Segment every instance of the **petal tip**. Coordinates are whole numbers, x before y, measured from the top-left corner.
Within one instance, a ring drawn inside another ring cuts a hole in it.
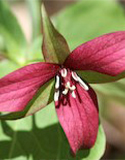
[[[47,14],[44,3],[42,3],[41,7],[42,19],[48,16],[47,15]]]

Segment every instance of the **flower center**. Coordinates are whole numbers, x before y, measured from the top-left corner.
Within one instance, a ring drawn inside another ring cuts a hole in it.
[[[71,69],[62,68],[64,69],[61,69],[56,77],[55,90],[54,101],[57,102],[61,96],[68,96],[66,95],[71,94],[73,98],[76,98],[76,91],[77,89],[76,84],[79,83],[81,87],[85,89],[86,91],[90,89],[89,88],[75,72],[70,70]]]

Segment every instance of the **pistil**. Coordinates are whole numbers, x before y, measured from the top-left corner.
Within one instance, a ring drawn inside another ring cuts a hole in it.
[[[73,71],[68,70],[70,69],[63,68],[56,77],[55,90],[56,88],[54,98],[55,103],[57,101],[58,101],[61,95],[61,94],[66,96],[71,93],[72,97],[75,98],[76,98],[76,94],[75,90],[77,89],[76,84],[79,83],[79,85],[87,91],[89,90],[89,88],[83,80],[82,82],[82,79]]]
[[[65,86],[65,90],[63,90],[62,94],[67,95],[68,91],[71,91],[72,93],[72,97],[75,98],[76,98],[75,92],[74,91],[76,88],[74,85],[70,86],[70,82],[68,81]]]

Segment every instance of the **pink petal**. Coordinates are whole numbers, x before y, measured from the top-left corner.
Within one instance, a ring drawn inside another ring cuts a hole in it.
[[[77,98],[73,98],[70,92],[64,99],[64,96],[66,95],[61,95],[60,98],[59,103],[55,103],[56,107],[57,114],[61,125],[66,135],[70,145],[71,149],[74,154],[76,154],[77,151],[82,148],[91,148],[94,144],[96,140],[98,129],[98,111],[96,95],[94,91],[89,87],[89,89],[90,90],[86,91],[78,84],[75,86],[77,87],[77,91],[75,91],[76,97]]]
[[[15,112],[23,110],[28,103],[33,97],[39,88],[54,76],[56,76],[55,75],[59,68],[59,66],[57,65],[46,63],[44,63],[40,62],[42,63],[37,63],[29,65],[15,71],[0,79],[0,111],[3,112]]]
[[[64,64],[67,67],[77,70],[90,70],[97,71],[102,73],[107,74],[114,76],[119,74],[124,71],[125,71],[125,31],[121,31],[117,32],[104,35],[88,42],[78,47],[69,55]]]

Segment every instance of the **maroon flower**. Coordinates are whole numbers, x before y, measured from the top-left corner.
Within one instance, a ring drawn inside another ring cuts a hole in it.
[[[81,45],[72,52],[65,60],[63,64],[57,64],[42,62],[31,64],[15,71],[0,79],[0,112],[16,112],[23,111],[28,103],[30,102],[42,85],[43,85],[51,79],[55,77],[55,91],[54,95],[55,106],[58,118],[61,125],[66,135],[73,153],[76,154],[77,150],[84,148],[91,148],[95,143],[98,131],[99,120],[98,111],[98,107],[96,95],[92,88],[78,75],[76,74],[75,70],[91,70],[105,74],[115,76],[125,71],[125,32],[123,31],[107,34]]]

